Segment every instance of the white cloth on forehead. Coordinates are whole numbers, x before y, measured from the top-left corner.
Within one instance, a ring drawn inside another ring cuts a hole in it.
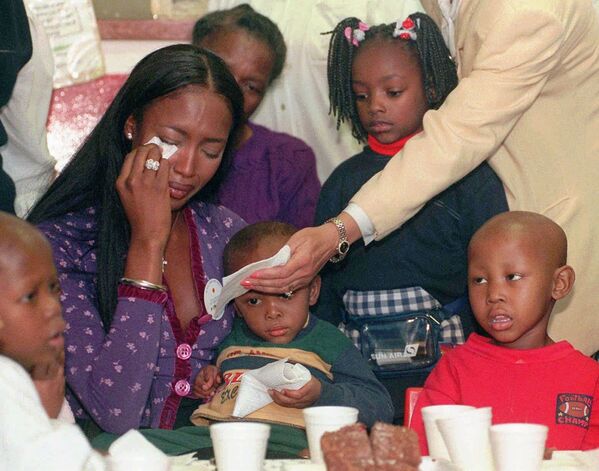
[[[168,160],[178,149],[178,146],[166,143],[156,136],[153,136],[146,144],[152,143],[159,146],[162,152],[162,159]]]
[[[287,358],[269,364],[257,369],[245,371],[241,379],[239,390],[232,415],[236,417],[242,418],[274,401],[273,400],[267,390],[271,389],[279,390],[286,389],[297,390],[304,386],[311,378],[311,374],[307,368],[300,364],[292,364],[287,362]]]
[[[223,278],[223,288],[215,308],[213,316],[214,319],[219,319],[224,311],[225,306],[231,301],[237,297],[242,295],[250,291],[239,284],[254,272],[260,269],[278,266],[286,264],[289,259],[291,254],[291,250],[289,246],[285,245],[273,256],[267,259],[255,262],[244,267],[232,274]]]

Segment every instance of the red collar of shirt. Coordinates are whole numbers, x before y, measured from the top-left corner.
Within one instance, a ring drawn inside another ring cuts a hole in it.
[[[367,140],[368,144],[373,151],[379,154],[388,156],[392,156],[398,153],[404,146],[407,141],[420,132],[419,131],[389,144],[380,143],[377,139],[370,135],[369,134]]]

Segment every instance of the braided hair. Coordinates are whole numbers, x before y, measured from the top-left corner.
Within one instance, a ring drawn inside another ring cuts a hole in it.
[[[192,36],[192,43],[198,46],[202,46],[203,41],[211,35],[238,29],[242,29],[258,40],[268,46],[273,56],[273,64],[269,82],[272,83],[282,72],[286,57],[287,48],[282,33],[274,22],[265,16],[257,12],[249,4],[242,4],[230,9],[214,11],[200,18],[194,26]]]
[[[438,109],[452,90],[456,87],[458,81],[455,64],[434,21],[427,14],[415,13],[408,17],[415,23],[416,39],[404,39],[400,37],[394,37],[396,23],[377,25],[365,30],[359,27],[364,24],[358,18],[350,17],[340,21],[332,32],[329,48],[327,70],[330,106],[329,112],[337,117],[337,130],[341,123],[347,121],[351,124],[353,136],[362,143],[366,140],[367,134],[360,121],[352,88],[352,62],[361,45],[375,39],[401,42],[404,48],[419,64],[422,72],[424,92],[430,109]],[[352,41],[345,36],[348,27],[351,32],[363,30],[363,38]]]

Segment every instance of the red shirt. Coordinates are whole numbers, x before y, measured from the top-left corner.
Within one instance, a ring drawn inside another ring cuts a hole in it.
[[[549,430],[546,447],[562,450],[590,449],[599,447],[599,411],[593,411],[594,397],[599,394],[599,363],[577,351],[565,340],[546,347],[527,350],[515,350],[491,344],[492,340],[473,333],[466,343],[444,354],[428,378],[416,405],[411,426],[418,433],[423,454],[428,454],[423,423],[420,411],[424,406],[446,404],[463,404],[478,407],[492,406],[493,410],[493,424],[513,422],[537,423],[547,425]]]

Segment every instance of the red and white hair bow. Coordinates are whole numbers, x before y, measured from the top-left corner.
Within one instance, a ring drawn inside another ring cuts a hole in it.
[[[417,34],[415,31],[416,25],[412,19],[408,17],[403,22],[397,21],[395,29],[393,32],[393,37],[402,39],[407,40],[417,40]]]

